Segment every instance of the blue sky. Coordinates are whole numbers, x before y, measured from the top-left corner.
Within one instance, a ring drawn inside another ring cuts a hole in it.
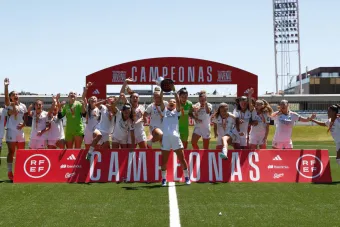
[[[7,77],[11,78],[11,89],[35,92],[40,94],[75,91],[81,92],[85,82],[85,76],[101,69],[121,63],[144,58],[168,56],[180,56],[207,59],[223,63],[249,71],[259,76],[259,94],[275,89],[274,72],[272,0],[246,0],[238,1],[232,0],[204,1],[200,0],[148,1],[120,1],[108,0],[92,1],[88,0],[56,1],[37,0],[27,1],[2,1],[0,3],[0,72],[1,78]],[[340,0],[300,0],[300,25],[302,70],[306,65],[310,69],[321,66],[340,66],[340,16],[339,12]],[[221,87],[217,89],[222,91],[226,88]]]

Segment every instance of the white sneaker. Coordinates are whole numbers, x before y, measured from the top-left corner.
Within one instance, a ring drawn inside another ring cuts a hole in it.
[[[227,154],[228,152],[226,148],[223,148],[220,154],[219,155],[222,159],[227,160],[228,158]]]

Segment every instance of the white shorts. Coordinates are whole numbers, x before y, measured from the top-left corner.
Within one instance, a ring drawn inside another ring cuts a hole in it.
[[[161,150],[168,151],[170,151],[172,149],[174,151],[179,149],[183,149],[184,147],[182,142],[180,138],[180,136],[168,135],[164,136],[163,135],[162,144]]]
[[[272,144],[272,146],[278,149],[292,149],[293,147],[292,141],[286,142],[279,142],[273,141]]]
[[[143,131],[142,133],[136,134],[136,131],[135,134],[135,144],[139,144],[140,142],[147,141],[146,133]],[[131,136],[129,132],[127,143],[130,144],[131,144]]]
[[[254,134],[256,135],[250,135],[249,140],[249,144],[258,145],[263,145],[264,141],[265,134],[264,136],[264,134],[262,135],[258,135]]]
[[[112,143],[127,144],[128,139],[127,138],[122,140],[118,140],[117,138],[112,137]]]
[[[47,142],[47,145],[52,146],[57,146],[57,144],[60,140],[63,144],[64,143],[64,139],[54,140],[50,140],[50,138]]]
[[[206,128],[199,127],[195,127],[193,133],[198,135],[200,136],[204,139],[210,139],[210,127]]]
[[[11,129],[7,129],[6,138],[6,142],[25,142],[24,131],[22,130]]]
[[[87,144],[91,144],[93,140],[93,132],[95,131],[85,130],[84,135],[84,143]]]
[[[98,135],[98,133],[103,137],[98,141],[98,145],[101,145],[108,141],[109,141],[110,133],[102,132],[98,129],[96,129],[93,131],[97,133]]]
[[[46,140],[42,139],[31,139],[29,143],[29,148],[32,149],[44,149],[46,146]]]

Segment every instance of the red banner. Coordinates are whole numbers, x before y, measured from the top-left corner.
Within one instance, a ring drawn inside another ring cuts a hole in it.
[[[91,163],[85,159],[86,150],[18,150],[16,160],[14,179],[14,183],[50,182],[161,182],[161,152],[157,150],[146,150],[138,149],[133,152],[121,150],[105,150],[95,151]],[[332,182],[329,160],[328,150],[230,150],[228,154],[229,160],[222,160],[219,156],[217,150],[186,150],[185,155],[189,167],[190,177],[193,182],[305,182],[328,183]],[[167,168],[167,181],[184,181],[183,172],[175,154],[171,152]]]

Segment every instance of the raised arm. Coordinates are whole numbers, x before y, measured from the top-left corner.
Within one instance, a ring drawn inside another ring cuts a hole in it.
[[[254,89],[252,88],[250,88],[248,92],[248,100],[249,110],[252,111],[254,110],[254,106],[252,102],[252,96],[254,92]]]
[[[176,102],[176,108],[177,112],[180,112],[181,106],[179,96],[175,89],[175,86],[176,85],[172,84],[172,90],[174,93],[175,98]]]
[[[86,113],[86,108],[88,104],[87,100],[86,96],[87,98],[87,94],[88,88],[92,86],[93,84],[92,82],[88,82],[86,85],[86,86],[83,91],[82,98],[83,103],[82,108],[82,113]]]
[[[162,89],[160,94],[161,102],[161,111],[164,111],[165,107],[163,97],[163,91]]]
[[[120,93],[124,93],[125,94],[126,87],[127,87],[129,82],[133,82],[132,78],[126,78],[121,88]]]
[[[9,79],[7,78],[5,78],[4,83],[5,100],[5,106],[10,106],[10,99],[8,89],[9,83]]]
[[[27,110],[28,116],[32,116],[33,114],[32,109],[33,111],[33,104],[30,104]]]

